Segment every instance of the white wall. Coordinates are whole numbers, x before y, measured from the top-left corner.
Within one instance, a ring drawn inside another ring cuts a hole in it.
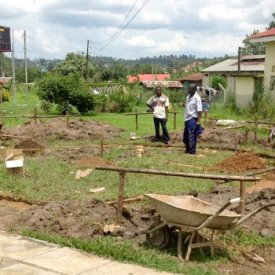
[[[266,43],[266,53],[265,62],[264,81],[264,87],[268,90],[272,89],[272,92],[275,93],[275,84],[273,84],[275,81],[275,41],[271,41]]]
[[[251,77],[235,77],[235,90],[236,102],[237,106],[242,107],[246,107],[248,104],[252,99],[254,91],[254,79]]]

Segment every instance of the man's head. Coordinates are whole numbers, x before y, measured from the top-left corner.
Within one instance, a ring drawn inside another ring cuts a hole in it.
[[[158,86],[155,88],[155,92],[158,97],[160,97],[162,94],[162,90],[160,86]]]
[[[190,95],[194,95],[197,89],[197,86],[194,84],[190,84],[188,91],[188,92]]]

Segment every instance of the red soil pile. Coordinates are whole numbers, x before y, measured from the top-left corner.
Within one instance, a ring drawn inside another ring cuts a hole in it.
[[[215,166],[215,170],[217,169],[232,172],[242,172],[248,170],[254,170],[261,169],[266,167],[266,161],[263,159],[249,152],[246,152],[242,153],[238,153],[224,160],[217,165]]]

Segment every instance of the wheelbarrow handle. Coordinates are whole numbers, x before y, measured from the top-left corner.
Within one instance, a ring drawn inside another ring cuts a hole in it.
[[[249,218],[255,215],[259,212],[267,208],[275,206],[275,203],[271,203],[267,204],[258,208],[244,216],[238,221],[230,227],[230,229],[234,228],[238,226],[244,222]]]
[[[240,203],[241,199],[239,198],[234,198],[236,199],[232,199],[224,204],[221,208],[218,209],[216,213],[205,220],[201,225],[196,228],[196,230],[199,230],[205,227],[216,217],[227,208],[231,205],[233,204]]]

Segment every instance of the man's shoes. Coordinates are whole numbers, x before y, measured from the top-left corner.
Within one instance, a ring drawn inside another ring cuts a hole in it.
[[[167,145],[171,145],[171,142],[169,141],[166,142]]]

